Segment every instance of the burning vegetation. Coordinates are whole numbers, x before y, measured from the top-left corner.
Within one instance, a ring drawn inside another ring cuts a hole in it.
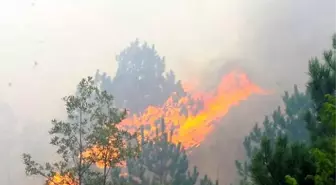
[[[142,125],[145,129],[145,137],[149,139],[154,139],[158,124],[157,122],[160,118],[164,118],[166,124],[167,130],[172,131],[172,141],[176,144],[181,143],[185,149],[188,149],[199,146],[209,133],[213,130],[215,123],[227,113],[232,106],[238,105],[240,101],[246,100],[250,96],[254,94],[262,94],[266,92],[256,85],[252,83],[244,73],[234,71],[224,76],[215,90],[208,92],[198,92],[194,93],[186,91],[187,96],[180,97],[174,92],[162,106],[149,106],[141,115],[131,115],[130,118],[124,120],[121,124],[123,127],[130,131],[137,131]]]
[[[200,178],[197,166],[190,167],[187,152],[200,145],[232,107],[247,99],[252,95],[257,94],[265,95],[267,92],[249,80],[246,74],[240,71],[233,71],[224,75],[215,89],[208,91],[197,91],[198,88],[190,84],[177,81],[172,71],[165,73],[165,67],[164,59],[158,56],[154,47],[150,47],[146,44],[141,45],[136,40],[117,57],[119,67],[113,80],[105,74],[96,73],[95,78],[89,77],[79,83],[76,94],[64,98],[68,115],[67,121],[52,120],[53,128],[48,132],[52,135],[51,144],[58,147],[57,153],[62,157],[61,161],[51,164],[41,165],[32,160],[29,154],[23,155],[27,175],[40,175],[46,178],[47,185],[194,185],[198,182],[202,185],[219,185],[218,181],[213,181],[206,175]],[[266,118],[262,129],[257,124],[253,131],[245,140],[244,144],[248,158],[244,163],[236,162],[239,174],[242,178],[241,184],[246,185],[252,182],[258,184],[277,184],[273,182],[285,182],[289,185],[306,184],[333,184],[335,168],[330,166],[333,156],[326,155],[326,151],[335,154],[334,149],[324,148],[321,144],[329,142],[330,146],[335,146],[334,133],[330,132],[323,141],[316,139],[322,130],[334,130],[335,115],[335,77],[335,62],[336,36],[334,36],[333,50],[325,52],[326,64],[321,64],[318,60],[311,61],[309,70],[311,76],[307,90],[310,94],[300,94],[296,87],[294,95],[290,96],[286,92],[284,99],[286,106],[286,112],[275,111],[273,115],[273,122]],[[293,164],[287,161],[297,161],[296,168],[301,169],[310,168],[309,174],[314,172],[315,178],[299,176],[296,172],[289,169],[276,180],[272,177],[264,176],[276,172],[268,170],[272,167],[279,167],[283,162],[289,166]],[[311,142],[316,142],[313,148],[309,148],[309,133],[303,126],[293,128],[303,121],[313,125],[316,130],[310,130],[312,135]],[[329,84],[328,88],[323,88],[329,93],[321,95],[318,89],[324,84]],[[329,79],[320,79],[318,71],[322,71]],[[314,160],[318,164],[333,170],[324,170],[315,165]],[[297,105],[301,101],[305,101],[306,110],[302,110],[302,104]],[[300,161],[300,157],[314,161]],[[319,111],[313,109],[314,102]],[[287,158],[278,157],[285,153]],[[302,140],[304,144],[293,143]],[[302,118],[303,112],[307,117]],[[301,137],[302,132],[307,134]],[[292,143],[287,142],[289,137]],[[313,101],[309,95],[314,96]],[[120,109],[125,107],[128,111]],[[266,157],[269,162],[265,164]],[[322,122],[327,124],[320,126]],[[284,138],[283,133],[288,134]]]
[[[182,83],[176,80],[173,72],[164,73],[164,59],[159,57],[153,47],[149,47],[145,44],[141,46],[137,40],[117,56],[119,66],[116,76],[112,79],[104,74],[97,73],[95,79],[89,78],[80,82],[76,94],[65,98],[69,120],[65,122],[52,121],[54,126],[51,132],[54,136],[51,143],[60,147],[59,152],[65,161],[73,160],[71,164],[66,165],[59,169],[51,168],[55,175],[50,175],[43,173],[48,180],[49,185],[57,183],[70,184],[81,184],[88,181],[86,176],[95,167],[104,174],[100,177],[105,182],[116,180],[126,182],[131,181],[136,184],[148,184],[152,182],[173,182],[179,176],[184,174],[177,183],[196,183],[199,174],[195,166],[193,174],[189,174],[188,169],[187,151],[199,146],[223,116],[228,112],[231,107],[239,104],[253,94],[262,94],[266,92],[249,80],[246,74],[237,70],[223,76],[216,88],[208,91],[200,91],[191,83]],[[147,63],[136,63],[142,58],[144,53],[152,53],[146,57]],[[129,64],[130,51],[138,51],[132,54],[136,56],[134,62]],[[26,155],[25,162],[30,165],[30,156]],[[120,107],[128,108],[129,112],[121,111]],[[110,172],[115,175],[111,180]],[[81,171],[80,175],[72,171]],[[75,178],[70,182],[71,177]],[[210,181],[206,176],[206,181]]]
[[[206,175],[200,178],[198,168],[189,166],[187,151],[199,146],[213,130],[223,116],[227,114],[230,108],[254,94],[266,94],[264,90],[252,83],[244,73],[235,71],[224,75],[217,87],[211,91],[197,92],[197,88],[177,80],[173,71],[166,72],[164,59],[157,54],[155,47],[135,41],[117,56],[118,67],[115,77],[111,78],[105,74],[97,73],[95,77],[84,78],[78,85],[76,94],[64,98],[68,117],[65,121],[52,120],[52,128],[49,132],[51,136],[51,145],[56,146],[61,159],[59,161],[42,165],[34,161],[29,154],[22,154],[27,175],[37,175],[45,177],[47,185],[195,185],[197,181],[202,185],[218,185],[218,180],[212,180]],[[304,94],[295,85],[293,95],[286,92],[283,97],[285,109],[277,108],[270,117],[265,117],[261,127],[257,124],[243,142],[246,153],[245,161],[235,161],[241,185],[335,185],[336,179],[336,57],[336,35],[334,35],[331,49],[324,52],[323,61],[314,58],[308,62],[309,79]],[[129,109],[128,114],[120,108]]]

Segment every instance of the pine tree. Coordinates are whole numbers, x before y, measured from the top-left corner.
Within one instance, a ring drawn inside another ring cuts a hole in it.
[[[318,129],[312,130],[313,142],[307,154],[312,162],[311,166],[305,166],[305,169],[313,169],[310,173],[306,173],[301,176],[286,175],[285,177],[287,185],[297,185],[302,184],[298,179],[303,177],[308,180],[312,182],[316,185],[331,185],[335,184],[335,176],[336,172],[335,168],[336,164],[335,158],[336,154],[336,136],[335,132],[336,126],[336,105],[336,97],[332,95],[326,95],[324,99],[328,102],[323,103],[317,116],[317,123]],[[317,138],[314,136],[320,136]]]
[[[166,130],[164,120],[160,124],[160,129],[156,129],[156,135],[155,139],[151,140],[146,140],[144,137],[144,128],[142,127],[141,131],[142,135],[141,148],[141,153],[139,158],[128,161],[128,168],[130,177],[135,184],[142,185],[195,185],[199,176],[199,172],[195,166],[192,171],[189,171],[189,163],[186,151],[182,147],[181,143],[177,144],[172,143],[172,131],[169,132]],[[206,176],[203,183],[213,183]]]
[[[336,114],[335,103],[335,92],[336,86],[335,81],[336,77],[335,73],[336,57],[336,33],[332,40],[332,49],[324,52],[324,63],[319,61],[315,58],[309,62],[309,74],[310,78],[307,84],[307,90],[311,95],[312,101],[313,99],[314,108],[307,111],[308,112],[305,121],[307,122],[311,140],[311,145],[309,145],[309,156],[313,163],[311,166],[305,166],[306,169],[314,170],[314,172],[305,174],[301,177],[313,181],[315,185],[328,185],[335,184],[335,173],[336,175],[335,166],[336,166],[335,159],[336,154],[335,149],[335,139],[336,141],[335,132],[335,118]],[[297,181],[299,185],[303,183]]]
[[[309,73],[308,73],[310,78],[307,84],[307,91],[309,91],[317,109],[319,109],[322,105],[323,107],[324,102],[328,101],[324,95],[329,94],[335,96],[335,92],[336,80],[335,76],[336,62],[336,34],[334,34],[332,40],[332,49],[328,50],[323,53],[323,61],[325,62],[322,62],[315,57],[309,61]]]
[[[335,133],[336,127],[336,110],[335,103],[336,105],[336,100],[335,96],[330,95],[326,95],[325,100],[328,100],[322,106],[318,115],[318,124],[316,122],[317,128],[314,132],[314,141],[313,145],[311,149],[311,154],[316,167],[316,170],[313,177],[315,184],[320,185],[331,185],[335,184],[335,176],[336,172],[335,168],[336,164],[335,158],[336,154],[336,137]],[[319,136],[316,138],[315,140],[315,136]]]
[[[278,184],[285,184],[285,176],[290,175],[295,178],[299,184],[304,184],[308,185],[314,183],[309,179],[305,179],[305,174],[309,174],[314,172],[314,168],[310,168],[314,165],[309,154],[309,147],[304,144],[294,143],[289,143],[286,136],[279,136],[276,141],[273,145],[267,137],[263,137],[260,149],[252,158],[250,167],[251,173],[252,182],[258,185],[265,184],[275,185]]]
[[[172,70],[166,71],[165,57],[160,57],[154,45],[151,46],[146,43],[140,43],[138,39],[130,43],[130,45],[120,52],[121,53],[115,57],[118,65],[116,75],[112,78],[105,73],[101,74],[98,70],[95,76],[95,80],[101,84],[101,88],[113,94],[116,98],[116,105],[119,107],[125,107],[130,109],[131,113],[136,113],[143,112],[148,106],[153,105],[157,106],[162,105],[174,92],[180,96],[186,95],[180,82],[176,78],[175,74]],[[134,92],[138,92],[136,96],[134,96]]]
[[[205,175],[203,179],[200,180],[200,185],[218,185],[218,180],[217,180],[214,182],[209,179],[207,175]]]
[[[335,86],[336,35],[333,36],[333,49],[324,53],[324,59],[325,63],[321,63],[316,57],[309,62],[309,71],[310,79],[307,84],[306,96],[300,96],[295,89],[293,98],[285,98],[289,95],[285,95],[284,99],[286,106],[286,115],[281,115],[280,109],[273,114],[273,122],[266,118],[264,122],[264,128],[255,127],[249,136],[245,138],[244,146],[245,146],[248,158],[244,163],[236,162],[237,168],[240,176],[242,177],[241,184],[253,184],[260,185],[265,184],[269,185],[276,184],[300,185],[307,184],[318,185],[335,183],[335,119],[331,117],[335,115]],[[302,127],[305,122],[307,129]],[[306,100],[304,103],[296,100]]]
[[[324,52],[324,63],[320,62],[315,58],[310,61],[309,66],[309,72],[310,78],[307,84],[307,90],[312,93],[312,98],[314,101],[314,106],[317,111],[311,111],[306,114],[306,119],[308,123],[308,127],[313,135],[311,139],[316,140],[316,134],[321,134],[321,132],[328,132],[328,130],[320,130],[320,132],[316,131],[320,129],[317,124],[318,123],[317,119],[317,115],[324,104],[326,102],[330,101],[330,97],[325,95],[329,94],[332,96],[336,96],[335,90],[336,86],[335,78],[336,78],[335,72],[336,60],[336,33],[333,37],[333,49]]]
[[[236,166],[240,180],[240,185],[247,185],[251,184],[251,178],[250,167],[252,158],[255,154],[260,148],[262,142],[262,138],[264,137],[268,138],[272,146],[276,141],[277,136],[281,136],[286,132],[287,142],[292,143],[299,141],[309,143],[310,139],[308,129],[306,128],[307,124],[304,118],[306,114],[306,111],[312,107],[312,102],[309,95],[306,93],[299,92],[298,88],[295,84],[293,93],[291,96],[287,91],[282,98],[285,106],[285,111],[281,110],[280,106],[274,111],[271,117],[266,116],[262,124],[262,127],[258,126],[260,125],[256,123],[253,129],[248,136],[245,137],[243,145],[245,149],[246,155],[246,161],[236,161]]]
[[[100,91],[95,85],[92,77],[88,77],[80,82],[77,89],[77,94],[65,97],[64,99],[69,120],[63,121],[52,120],[53,126],[49,132],[52,137],[50,144],[58,147],[57,153],[61,156],[61,161],[54,163],[47,163],[44,165],[39,164],[33,160],[29,154],[23,154],[24,163],[26,166],[26,175],[39,175],[45,177],[49,185],[57,185],[61,184],[74,185],[92,185],[97,184],[104,185],[108,184],[109,171],[124,160],[131,154],[136,151],[136,147],[127,147],[130,145],[125,145],[125,141],[130,141],[135,137],[127,132],[118,129],[118,125],[125,116],[125,111],[121,111],[113,106],[113,97],[105,91]],[[93,167],[96,164],[102,164],[102,170],[98,170]]]

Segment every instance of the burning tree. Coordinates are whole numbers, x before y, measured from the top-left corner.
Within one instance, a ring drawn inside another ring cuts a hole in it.
[[[113,97],[105,91],[101,91],[95,86],[92,77],[80,81],[77,90],[77,94],[65,97],[64,99],[68,116],[68,121],[62,121],[52,120],[53,127],[49,132],[52,138],[50,143],[58,148],[57,152],[61,157],[61,161],[54,163],[47,163],[44,165],[39,164],[33,160],[29,154],[23,154],[24,163],[26,166],[26,175],[39,175],[45,177],[48,185],[96,185],[94,184],[106,185],[110,180],[110,171],[127,158],[135,155],[138,148],[130,143],[136,136],[119,129],[118,124],[124,119],[126,112],[115,108],[113,104]],[[96,164],[100,164],[102,169],[98,170],[93,167]]]
[[[129,179],[132,184],[143,185],[192,185],[196,184],[197,180],[199,176],[199,172],[195,166],[191,172],[189,170],[189,163],[186,151],[182,147],[181,143],[175,144],[171,141],[173,136],[172,131],[167,131],[163,119],[160,125],[161,129],[156,128],[156,137],[151,140],[145,140],[144,129],[142,126],[141,133],[141,152],[138,158],[129,160],[127,162],[127,166],[129,174]],[[205,179],[201,179],[201,185],[210,185],[214,184],[205,175]]]
[[[213,131],[215,124],[219,123],[221,118],[225,116],[231,107],[236,105],[250,96],[256,94],[263,94],[268,93],[255,84],[250,81],[246,74],[240,71],[233,71],[222,77],[216,89],[205,89],[198,87],[198,80],[193,80],[182,84],[176,79],[173,71],[165,72],[165,62],[164,57],[160,57],[154,46],[143,43],[143,44],[136,40],[121,52],[116,58],[118,65],[116,75],[112,78],[105,73],[101,74],[98,70],[95,76],[95,81],[100,84],[100,88],[104,89],[116,96],[116,104],[121,107],[126,107],[131,113],[127,119],[123,121],[122,125],[129,130],[138,130],[140,126],[145,125],[145,135],[155,137],[156,120],[161,117],[165,118],[167,129],[174,129],[174,136],[173,141],[176,145],[179,141],[187,149],[199,146],[202,141]]]

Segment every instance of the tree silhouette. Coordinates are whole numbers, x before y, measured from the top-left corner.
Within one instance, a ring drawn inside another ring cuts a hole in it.
[[[177,82],[174,72],[170,70],[171,71],[166,72],[165,59],[159,56],[153,44],[151,47],[146,43],[140,44],[139,40],[135,40],[116,57],[116,59],[118,66],[115,76],[112,78],[105,73],[100,74],[97,70],[96,77],[96,81],[101,83],[101,88],[113,94],[116,98],[116,105],[130,109],[131,113],[138,113],[143,111],[150,105],[162,105],[173,92],[177,93],[180,96],[184,95],[184,91],[179,80]]]

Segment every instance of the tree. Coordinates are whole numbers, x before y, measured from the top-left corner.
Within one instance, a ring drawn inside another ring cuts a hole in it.
[[[306,110],[311,109],[312,105],[312,102],[308,93],[299,92],[298,88],[295,84],[293,93],[291,96],[287,91],[282,98],[285,106],[285,110],[283,112],[279,106],[275,111],[273,111],[272,117],[266,116],[262,124],[261,128],[257,122],[252,130],[249,135],[245,137],[244,142],[244,146],[246,154],[246,161],[236,161],[236,165],[238,173],[240,177],[240,185],[246,185],[251,184],[251,170],[250,172],[251,162],[253,157],[262,145],[263,138],[268,138],[269,145],[275,145],[277,136],[280,136],[286,133],[286,142],[293,143],[298,141],[308,143],[310,142],[309,132],[306,126],[306,122],[304,118],[306,114]]]
[[[136,153],[136,147],[126,144],[136,137],[125,131],[119,129],[118,125],[125,116],[126,112],[115,108],[113,104],[113,96],[104,91],[100,91],[95,85],[92,77],[88,77],[80,82],[77,88],[77,94],[65,97],[64,99],[68,116],[67,121],[62,121],[52,120],[52,127],[49,133],[52,137],[50,144],[58,147],[57,153],[61,156],[61,161],[54,163],[47,163],[43,165],[36,163],[29,154],[23,154],[24,163],[26,166],[26,175],[39,175],[45,177],[49,185],[91,185],[96,184],[107,185],[110,179],[108,179],[110,170],[122,162],[128,157]],[[102,170],[98,170],[94,168],[95,163],[102,165]]]
[[[203,179],[200,180],[200,185],[218,185],[218,181],[217,179],[214,183],[213,181],[209,179],[207,175],[205,175]]]
[[[327,101],[325,96],[326,94],[335,95],[335,91],[336,81],[335,77],[336,61],[336,34],[334,34],[332,40],[332,49],[325,51],[323,56],[324,62],[320,62],[316,57],[311,60],[310,59],[309,66],[309,74],[308,72],[310,78],[307,84],[307,90],[309,91],[317,109],[318,109]]]
[[[152,140],[144,140],[144,130],[142,127],[141,134],[141,153],[138,159],[129,160],[127,165],[131,181],[135,184],[142,185],[192,185],[196,184],[199,174],[199,172],[195,166],[191,172],[189,170],[189,163],[188,158],[186,152],[182,147],[181,143],[177,144],[172,143],[172,132],[167,132],[165,124],[162,120],[161,125],[161,129],[156,129],[156,138]],[[203,185],[212,185],[213,182],[206,176],[201,180]]]
[[[308,124],[308,128],[311,134],[312,145],[311,146],[310,152],[316,168],[315,173],[307,175],[307,178],[313,179],[316,185],[321,185],[323,184],[328,185],[335,184],[335,176],[336,172],[335,168],[336,164],[335,158],[336,154],[335,147],[336,147],[335,142],[336,138],[335,133],[336,125],[336,110],[335,106],[336,100],[336,84],[335,82],[336,76],[335,72],[336,68],[336,34],[334,34],[332,41],[332,49],[324,52],[324,63],[319,62],[316,58],[309,63],[309,72],[310,78],[307,85],[307,88],[310,92],[314,101],[315,111],[308,111],[306,118]]]
[[[336,107],[335,109],[336,100],[335,96],[330,95],[326,95],[325,97],[327,101],[322,105],[321,110],[318,116],[318,122],[320,122],[315,125],[318,125],[315,131],[314,136],[318,136],[314,142],[311,150],[311,154],[313,159],[316,166],[316,170],[314,176],[314,180],[315,184],[320,185],[324,184],[325,185],[330,185],[335,184],[335,173],[336,175],[335,167],[336,161],[335,163],[336,149],[335,151],[336,145],[335,143],[336,139],[335,135],[336,123]]]
[[[314,107],[316,111],[311,111],[307,113],[306,118],[308,123],[308,127],[313,135],[315,141],[316,137],[314,135],[323,133],[328,131],[324,130],[317,133],[313,131],[319,130],[317,123],[318,123],[317,119],[317,115],[324,104],[326,102],[330,101],[330,96],[334,96],[336,95],[335,91],[336,87],[335,77],[336,77],[335,73],[336,65],[336,33],[333,37],[333,49],[324,52],[324,63],[319,62],[316,58],[312,59],[309,63],[309,74],[310,78],[307,84],[307,90],[312,94],[312,98],[314,102]]]
[[[170,70],[166,74],[165,69],[166,69],[164,57],[160,57],[155,49],[154,45],[150,46],[146,43],[140,44],[139,40],[135,40],[116,57],[118,67],[114,78],[109,77],[106,73],[101,74],[97,71],[95,80],[100,82],[102,88],[116,96],[116,105],[120,107],[127,107],[133,113],[138,113],[143,111],[150,105],[162,105],[173,92],[177,93],[180,96],[184,95],[184,91],[179,80],[177,82],[174,72]]]
[[[252,182],[259,185],[264,184],[285,184],[285,176],[289,175],[297,180],[298,184],[304,184],[308,185],[313,183],[310,179],[306,179],[306,174],[310,174],[314,172],[314,164],[309,153],[309,147],[304,144],[294,143],[290,144],[285,136],[278,136],[275,144],[271,144],[270,140],[268,138],[264,137],[262,141],[260,149],[253,157],[251,161],[251,166],[250,166]]]
[[[335,184],[335,174],[336,172],[335,167],[336,163],[335,159],[336,153],[336,143],[335,145],[336,138],[335,134],[336,124],[336,105],[336,97],[331,95],[325,95],[326,102],[321,106],[317,118],[318,123],[315,124],[319,126],[316,130],[311,130],[314,139],[312,145],[307,153],[312,161],[312,165],[305,167],[311,169],[315,169],[310,173],[306,173],[301,176],[317,185],[331,185]],[[293,185],[304,184],[302,183],[298,183],[297,176],[296,178],[290,175],[285,175],[287,185]],[[315,136],[319,136],[318,138]]]
[[[309,101],[305,98],[294,98],[307,101],[301,103],[297,100],[296,105],[286,97],[286,117],[291,119],[289,126],[284,127],[283,125],[288,125],[288,121],[281,115],[280,110],[274,112],[273,117],[274,122],[271,122],[266,118],[264,122],[264,126],[263,130],[257,126],[252,131],[249,136],[245,138],[244,144],[247,153],[248,159],[243,163],[237,161],[236,163],[239,174],[242,177],[241,184],[254,184],[258,185],[265,184],[269,185],[276,184],[286,184],[290,185],[311,184],[318,185],[335,183],[335,118],[331,118],[335,115],[335,85],[336,35],[333,36],[333,47],[331,50],[324,52],[324,59],[325,63],[321,63],[316,57],[309,62],[309,72],[310,78],[307,84],[307,88],[306,97],[312,98]],[[309,141],[303,137],[294,137],[308,131]],[[293,116],[296,110],[300,110],[299,116]],[[299,97],[296,89],[293,97]],[[302,122],[304,122],[308,130],[302,127]]]

